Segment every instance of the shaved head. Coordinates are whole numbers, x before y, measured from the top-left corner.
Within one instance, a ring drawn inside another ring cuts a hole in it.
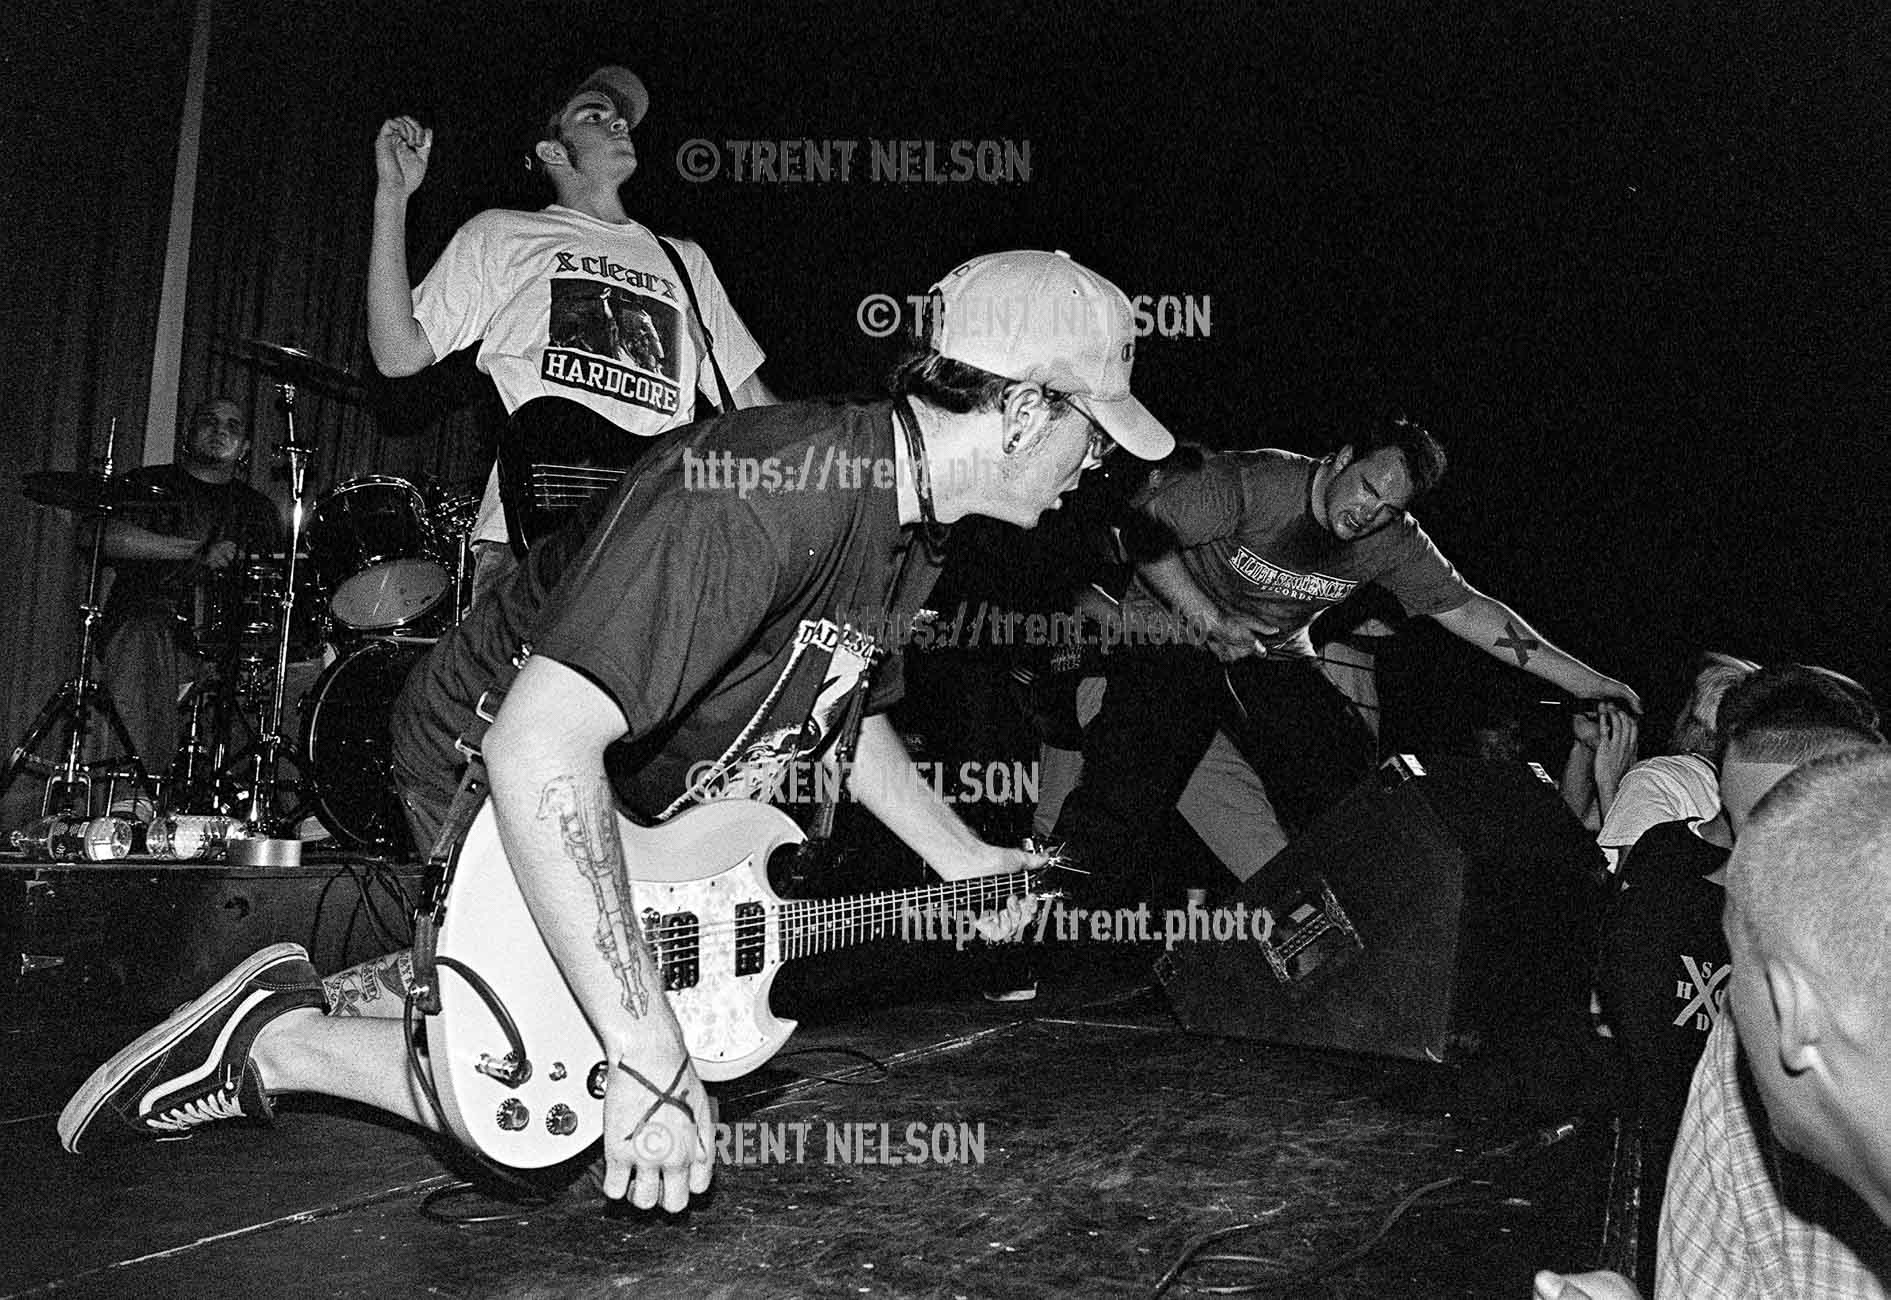
[[[1786,774],[1755,806],[1730,861],[1727,883],[1733,911],[1760,955],[1792,952],[1826,976],[1883,1005],[1891,1004],[1891,747],[1879,746],[1852,749],[1814,759]]]

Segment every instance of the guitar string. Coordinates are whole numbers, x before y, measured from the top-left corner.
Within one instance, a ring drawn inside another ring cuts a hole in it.
[[[1007,875],[989,883],[956,882],[915,892],[900,892],[835,899],[801,899],[783,900],[761,914],[702,924],[701,929],[737,928],[765,924],[771,915],[799,920],[865,920],[877,915],[897,917],[901,910],[929,903],[991,901],[1030,892],[1036,881],[1023,881],[1023,889],[1012,887],[1011,876]],[[834,915],[819,918],[814,914],[830,910]],[[658,919],[679,914],[657,912]]]
[[[847,936],[855,932],[891,930],[904,924],[906,918],[899,914],[881,913],[840,919],[803,918],[800,924],[780,918],[783,943],[819,943],[829,938]],[[711,923],[689,927],[686,934],[659,932],[652,940],[652,947],[662,953],[679,953],[728,936],[736,943],[766,939],[769,918],[763,917],[728,923]]]
[[[862,928],[895,924],[923,904],[916,902],[913,894],[886,894],[834,900],[785,900],[771,912],[693,925],[688,936],[667,935],[659,931],[651,946],[661,952],[677,952],[700,946],[704,937],[720,938],[727,931],[735,940],[765,938],[769,920],[777,920],[785,932],[781,942],[808,942]],[[965,902],[995,902],[1030,892],[1030,881],[1023,890],[1007,889],[1009,876],[994,882],[960,882],[920,892],[933,895],[926,903]],[[688,913],[659,913],[658,926],[667,919]],[[834,915],[822,915],[831,908]]]

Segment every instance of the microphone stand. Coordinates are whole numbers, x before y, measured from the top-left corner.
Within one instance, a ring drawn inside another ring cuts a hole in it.
[[[306,514],[306,463],[316,447],[298,442],[295,419],[296,384],[286,381],[277,385],[285,409],[286,437],[281,450],[289,465],[292,509],[290,537],[278,615],[276,659],[270,702],[255,748],[249,804],[242,819],[254,836],[270,839],[278,828],[276,811],[283,710],[296,587],[295,578]]]

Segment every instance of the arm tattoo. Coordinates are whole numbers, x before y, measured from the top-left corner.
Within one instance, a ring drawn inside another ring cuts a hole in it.
[[[1524,636],[1512,621],[1506,619],[1505,628],[1508,635],[1496,638],[1493,644],[1498,648],[1510,650],[1516,656],[1518,668],[1526,667],[1532,652],[1541,650],[1542,642],[1536,638]]]
[[[565,855],[590,883],[599,914],[595,940],[596,948],[615,975],[622,989],[622,1005],[633,1017],[641,1018],[649,1012],[650,993],[645,976],[646,965],[643,939],[634,913],[625,907],[625,895],[618,885],[617,866],[621,851],[613,851],[617,836],[610,807],[589,807],[573,778],[559,777],[544,786],[537,811],[538,820],[555,822]]]

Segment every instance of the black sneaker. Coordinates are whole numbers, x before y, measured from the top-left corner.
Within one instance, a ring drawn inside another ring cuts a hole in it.
[[[57,1127],[64,1147],[75,1154],[101,1137],[96,1122],[106,1119],[109,1130],[156,1137],[185,1133],[203,1123],[240,1117],[267,1123],[273,1112],[248,1052],[262,1026],[285,1011],[324,1005],[320,979],[301,945],[282,942],[252,955],[206,992],[128,1046],[93,1073],[62,1111]]]

